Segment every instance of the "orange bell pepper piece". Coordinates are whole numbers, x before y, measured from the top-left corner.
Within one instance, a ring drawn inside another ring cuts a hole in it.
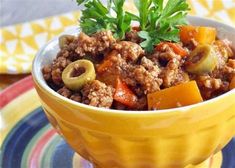
[[[114,100],[115,100],[125,105],[130,107],[134,107],[136,105],[137,101],[137,97],[128,87],[125,83],[120,80],[120,78],[117,78],[115,91],[114,96]]]
[[[101,63],[103,64],[100,64],[97,68],[97,72],[100,73],[104,72],[105,71],[109,68],[112,67],[113,63],[110,59],[106,59],[108,60],[105,60]]]
[[[182,42],[187,44],[188,43],[193,39],[194,39],[200,44],[211,44],[215,41],[216,35],[216,29],[212,27],[196,26],[187,25],[185,26],[181,26],[180,29],[180,38]]]
[[[182,47],[178,44],[176,43],[166,42],[162,42],[160,43],[156,46],[156,50],[161,51],[164,45],[166,44],[171,48],[172,48],[173,51],[177,54],[183,57],[187,55],[188,55],[187,51]]]
[[[148,104],[148,108],[151,109],[167,109],[172,108],[189,105],[194,104],[200,102],[204,101],[203,100],[201,96],[200,92],[197,85],[195,81],[191,81],[179,85],[164,89],[147,95]]]

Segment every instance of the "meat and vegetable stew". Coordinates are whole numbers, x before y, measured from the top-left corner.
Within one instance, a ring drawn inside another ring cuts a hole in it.
[[[43,67],[42,71],[44,78],[50,87],[63,96],[72,100],[93,106],[105,108],[128,110],[143,110],[164,109],[178,107],[193,104],[213,98],[235,88],[235,55],[233,51],[231,42],[226,39],[218,39],[216,29],[212,27],[198,26],[188,25],[184,18],[189,10],[188,6],[184,0],[170,0],[163,6],[163,1],[139,0],[134,1],[139,12],[138,16],[123,10],[124,0],[115,0],[111,1],[105,6],[98,0],[78,0],[78,5],[85,3],[85,8],[82,16],[80,20],[80,26],[82,30],[77,36],[64,35],[59,38],[59,42],[60,50],[52,63]],[[116,11],[116,17],[110,16],[110,10]],[[138,22],[139,26],[133,26],[132,21]]]

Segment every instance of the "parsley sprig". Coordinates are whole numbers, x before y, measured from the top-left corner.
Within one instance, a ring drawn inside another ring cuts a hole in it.
[[[82,31],[88,34],[92,34],[100,30],[104,29],[108,29],[115,33],[115,37],[119,39],[123,39],[125,37],[125,33],[131,30],[131,21],[135,21],[139,22],[140,27],[141,31],[137,34],[144,40],[139,44],[148,52],[152,51],[154,46],[162,41],[170,41],[175,42],[179,41],[179,25],[186,24],[186,17],[189,7],[185,0],[169,0],[164,6],[164,0],[134,0],[135,6],[137,7],[139,14],[137,15],[123,10],[123,7],[125,0],[108,0],[107,6],[104,6],[100,0],[77,0],[79,5],[84,4],[85,8],[82,12],[82,16],[80,20],[80,24]],[[114,11],[114,15],[110,14]]]
[[[123,9],[123,7],[125,0],[109,0],[107,6],[104,6],[100,0],[77,0],[77,1],[80,6],[83,2],[85,7],[85,8],[82,12],[82,16],[80,20],[80,25],[82,29],[82,31],[88,34],[92,34],[103,29],[107,29],[110,30],[115,33],[115,37],[121,39],[125,38],[124,37],[126,32],[130,31],[131,25],[131,18],[128,13],[126,13]],[[115,16],[111,15],[111,11],[113,11]]]
[[[163,5],[164,0],[134,0],[136,6],[139,12],[139,17],[138,15],[141,30],[138,34],[144,41],[140,44],[146,51],[150,51],[154,48],[152,47],[162,41],[171,41],[175,42],[179,41],[179,30],[178,26],[186,23],[186,19],[187,12],[189,9],[188,5],[185,0],[168,0],[168,1],[164,7],[164,3]]]

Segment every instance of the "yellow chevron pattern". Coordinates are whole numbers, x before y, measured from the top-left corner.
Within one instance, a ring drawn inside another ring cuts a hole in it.
[[[76,26],[78,24],[77,21],[80,15],[80,12],[71,12],[65,14],[42,19],[34,21],[11,26],[5,27],[0,29],[0,73],[14,74],[29,73],[31,70],[31,64],[34,57],[38,49],[54,36],[57,35],[72,26]],[[205,17],[213,18],[228,24],[235,26],[235,0],[187,0],[190,5],[191,9],[190,14]],[[129,0],[126,4],[125,8],[129,10],[135,11],[136,10],[131,0]]]

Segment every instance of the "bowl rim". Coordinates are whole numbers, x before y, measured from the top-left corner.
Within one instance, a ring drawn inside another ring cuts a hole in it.
[[[33,61],[32,68],[32,74],[34,82],[47,92],[52,95],[66,102],[75,106],[80,106],[78,107],[84,108],[88,110],[96,111],[104,113],[115,114],[130,115],[139,114],[137,115],[155,114],[159,114],[163,113],[165,114],[174,112],[178,111],[182,112],[187,111],[190,109],[205,105],[206,104],[210,104],[230,95],[235,94],[235,89],[233,89],[221,95],[211,99],[205,101],[190,105],[179,107],[167,109],[157,110],[139,110],[141,111],[133,110],[124,110],[110,109],[91,106],[89,105],[74,101],[63,96],[56,92],[45,83],[47,82],[41,76],[42,80],[38,77],[41,75],[42,76],[42,72],[41,74],[37,72],[37,69],[42,67],[38,67],[38,61],[43,52],[48,46],[48,45],[57,40],[60,35],[58,35],[48,42],[42,47],[39,50],[35,56]],[[213,25],[217,24],[220,27],[224,27],[227,31],[231,31],[235,33],[235,27],[222,23],[212,19],[203,18],[203,17],[187,15],[187,20],[202,20],[209,23]]]

